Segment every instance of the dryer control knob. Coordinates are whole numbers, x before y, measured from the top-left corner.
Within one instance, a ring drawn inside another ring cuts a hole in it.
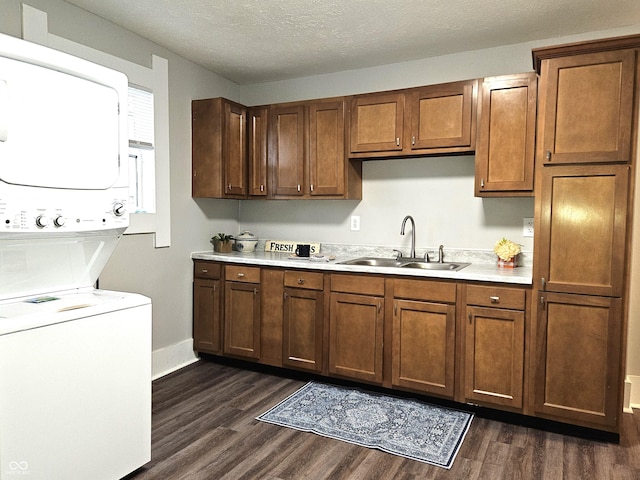
[[[54,220],[54,226],[59,227],[60,227],[64,226],[66,222],[66,218],[61,215],[58,215]]]
[[[35,220],[35,222],[36,226],[40,228],[44,228],[48,226],[49,224],[49,219],[44,215],[38,215]]]
[[[121,216],[125,214],[126,208],[124,204],[120,202],[116,202],[113,206],[113,213],[117,216]]]

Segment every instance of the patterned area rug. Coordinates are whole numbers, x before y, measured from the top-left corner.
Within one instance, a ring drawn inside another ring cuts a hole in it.
[[[390,453],[445,468],[450,469],[473,418],[472,414],[427,404],[419,401],[360,391],[356,389],[311,382],[260,416],[258,420],[317,434],[370,448],[375,448]]]

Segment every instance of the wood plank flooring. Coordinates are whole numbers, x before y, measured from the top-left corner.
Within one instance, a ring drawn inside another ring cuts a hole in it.
[[[640,480],[640,413],[624,415],[620,444],[593,441],[475,417],[452,468],[448,470],[323,437],[257,421],[256,417],[301,387],[305,381],[242,369],[202,359],[196,363],[153,382],[152,461],[126,480],[219,480],[259,479],[270,480],[327,479],[398,479],[403,480],[434,479],[497,480],[501,479]]]

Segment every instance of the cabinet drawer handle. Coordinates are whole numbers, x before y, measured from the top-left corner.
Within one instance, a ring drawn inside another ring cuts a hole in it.
[[[500,297],[498,296],[489,296],[491,303],[495,304],[500,302]]]
[[[303,285],[305,283],[304,279],[300,278],[298,280],[298,284],[301,285]]]
[[[208,273],[208,270],[207,269],[203,269],[202,268],[201,273]]]
[[[245,277],[245,274],[243,273],[238,273],[237,276],[239,278]]]

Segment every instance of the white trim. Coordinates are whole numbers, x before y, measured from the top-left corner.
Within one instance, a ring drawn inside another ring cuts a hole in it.
[[[152,351],[152,379],[154,380],[194,363],[200,359],[193,350],[193,339],[190,338],[179,343]]]
[[[629,413],[633,413],[633,408],[640,409],[640,376],[636,375],[627,375],[625,379],[624,411]]]
[[[22,19],[23,39],[53,48],[125,73],[130,83],[148,88],[154,92],[155,132],[156,214],[130,214],[130,226],[124,234],[155,233],[155,247],[169,247],[171,240],[170,204],[169,111],[168,70],[168,60],[152,54],[152,67],[148,68],[55,35],[48,32],[48,14],[22,3]]]

